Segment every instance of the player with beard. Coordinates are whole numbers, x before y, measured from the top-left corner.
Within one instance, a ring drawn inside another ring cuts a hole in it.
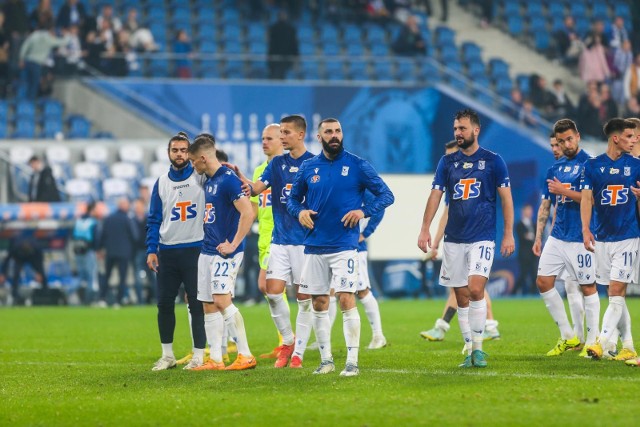
[[[429,228],[445,191],[449,193],[449,212],[443,246],[443,260],[439,281],[442,286],[453,287],[458,305],[458,319],[465,343],[471,342],[472,346],[460,368],[487,367],[486,355],[482,350],[483,335],[487,317],[487,307],[484,295],[485,285],[490,274],[493,261],[496,235],[496,195],[500,195],[504,220],[504,234],[501,246],[501,254],[506,257],[514,252],[513,222],[514,214],[509,178],[505,162],[500,156],[479,146],[480,121],[476,111],[466,109],[456,113],[453,128],[459,151],[442,157],[437,167],[431,192],[428,199],[418,240],[418,246],[425,254],[429,251],[432,241]]]
[[[547,352],[547,356],[558,356],[569,350],[580,347],[582,343],[578,333],[582,332],[582,326],[578,332],[575,327],[583,319],[574,317],[574,328],[569,322],[562,299],[554,285],[557,276],[565,272],[569,280],[578,282],[584,297],[587,330],[586,345],[595,344],[599,327],[600,304],[595,283],[595,264],[589,251],[584,248],[579,219],[582,194],[578,191],[584,163],[591,157],[579,148],[580,135],[574,122],[568,119],[560,119],[554,126],[555,137],[564,154],[548,171],[544,188],[533,249],[534,254],[540,258],[536,284],[548,310],[559,329],[561,336],[554,348]],[[552,198],[555,198],[556,209],[554,223],[551,235],[542,250],[542,232],[549,216]]]
[[[168,174],[163,175],[156,181],[152,193],[148,218],[146,243],[147,249],[147,266],[157,273],[158,299],[158,312],[157,319],[162,348],[162,356],[154,365],[152,370],[156,371],[169,369],[177,366],[172,344],[176,321],[175,316],[175,301],[180,287],[183,283],[189,300],[188,306],[191,316],[191,327],[193,343],[193,356],[184,369],[192,369],[202,365],[204,361],[204,350],[206,343],[206,336],[204,326],[204,314],[202,304],[196,299],[197,291],[197,265],[203,238],[204,194],[202,187],[204,176],[198,175],[189,161],[187,152],[191,142],[185,133],[180,132],[169,140],[168,155],[171,164]]]
[[[359,273],[358,250],[360,233],[359,221],[377,214],[393,203],[394,199],[392,192],[368,162],[344,150],[342,128],[337,119],[323,119],[319,124],[317,137],[323,148],[322,153],[304,162],[295,178],[287,206],[288,211],[307,230],[304,239],[304,263],[301,288],[313,298],[313,323],[322,361],[313,374],[327,374],[335,370],[330,341],[329,295],[333,286],[343,314],[343,328],[347,349],[347,362],[340,376],[355,376],[359,374],[358,357],[360,334],[360,319],[356,306],[355,294],[358,288]],[[369,203],[363,204],[365,190],[369,190],[375,196]]]

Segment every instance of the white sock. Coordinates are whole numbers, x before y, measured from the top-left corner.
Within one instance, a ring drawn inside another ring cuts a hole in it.
[[[228,344],[229,336],[228,329],[224,321],[223,322],[223,330],[221,342],[221,354],[224,355],[228,353]]]
[[[600,300],[598,294],[597,293],[584,297],[585,315],[587,332],[585,344],[590,345],[595,344],[596,340],[597,340],[600,328],[599,322],[600,312]]]
[[[210,359],[217,363],[222,362],[222,357],[221,348],[224,323],[222,315],[219,311],[215,313],[205,313],[204,320],[205,330],[210,349]]]
[[[294,335],[292,329],[290,318],[290,311],[288,305],[285,303],[283,293],[279,294],[267,294],[271,315],[276,327],[282,336],[283,338],[283,344],[290,345],[294,343]]]
[[[574,332],[569,323],[564,304],[561,297],[555,288],[553,288],[546,292],[540,293],[551,316],[558,326],[562,339],[567,340],[574,337]]]
[[[629,312],[627,307],[625,303],[625,305],[618,326],[620,333],[620,337],[622,341],[622,348],[628,349],[634,351],[635,351],[632,334],[631,333],[631,320]],[[616,342],[617,345],[617,339]]]
[[[365,297],[360,300],[364,307],[365,313],[370,324],[372,328],[372,332],[373,336],[381,336],[384,334],[382,332],[381,319],[378,302],[370,291]]]
[[[173,352],[172,343],[161,343],[162,349],[162,357],[176,358],[175,357]]]
[[[482,350],[483,336],[486,322],[487,310],[486,300],[484,298],[478,301],[470,301],[469,308],[469,315],[468,315],[472,338],[472,350]]]
[[[251,354],[249,347],[243,318],[237,307],[233,304],[231,304],[223,311],[223,315],[225,323],[229,328],[230,332],[233,328],[237,333],[235,339],[238,350],[238,354],[248,357],[252,355]]]
[[[570,279],[565,279],[565,289],[570,312],[573,324],[574,334],[579,338],[580,342],[585,342],[584,326],[585,318],[585,306],[583,294],[579,288],[580,286],[578,283]]]
[[[297,355],[302,361],[313,326],[313,315],[311,311],[311,299],[305,300],[298,300],[298,312],[296,320],[296,333],[294,355]]]
[[[188,323],[190,331],[190,336],[192,340],[192,348],[194,348],[193,332],[192,325],[192,316],[190,312],[188,304],[186,305],[188,317]]]
[[[360,338],[361,325],[359,313],[356,307],[342,312],[343,314],[343,329],[347,351],[347,363],[352,363],[357,365],[358,361],[359,342]]]
[[[497,320],[493,319],[487,319],[486,322],[485,326],[485,330],[495,330],[499,326],[499,322]]]
[[[204,361],[204,348],[202,349],[198,349],[194,347],[192,349],[194,358],[198,358],[200,361]]]
[[[611,296],[609,299],[609,304],[603,317],[602,326],[602,331],[600,335],[600,340],[601,346],[605,349],[625,310],[626,303],[624,297],[620,296]]]
[[[313,318],[313,325],[321,357],[321,361],[325,361],[332,360],[330,335],[331,329],[331,324],[328,311],[318,311],[312,310]]]
[[[464,308],[458,307],[457,311],[459,323],[460,330],[462,334],[463,340],[467,349],[469,354],[471,354],[472,346],[472,342],[471,331],[469,323],[469,307]]]
[[[334,325],[337,313],[337,301],[335,296],[330,296],[329,299],[329,312],[328,310],[330,321],[330,328],[332,329],[333,325]]]
[[[608,341],[607,345],[603,348],[605,351],[616,352],[617,350],[617,344],[621,334],[620,335],[620,331],[617,327],[612,333]],[[621,321],[620,323],[619,321],[619,327],[620,325]],[[622,316],[621,319],[622,321]]]

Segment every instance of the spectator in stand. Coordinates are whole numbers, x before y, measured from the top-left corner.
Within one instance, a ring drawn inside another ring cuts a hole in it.
[[[43,69],[47,63],[51,50],[63,46],[68,42],[66,38],[58,38],[53,35],[53,27],[52,18],[47,21],[43,22],[38,30],[30,34],[21,46],[20,53],[20,68],[24,69],[25,82],[27,94],[27,98],[32,99],[37,98],[43,73]]]
[[[98,281],[98,271],[96,255],[98,230],[99,226],[95,211],[95,202],[87,203],[86,212],[79,218],[75,222],[72,234],[72,248],[75,255],[76,268],[78,277],[80,281],[85,287],[83,302],[88,305],[93,303]]]
[[[54,16],[50,0],[40,0],[36,7],[29,16],[29,25],[31,30],[34,31],[40,27],[42,23],[46,22]]]
[[[390,12],[386,9],[385,4],[383,0],[372,0],[367,3],[366,10],[369,16],[369,19],[382,23],[387,22],[390,18]]]
[[[623,116],[628,117],[633,117],[640,118],[640,103],[639,103],[637,98],[636,98],[631,97],[626,103]]]
[[[575,22],[573,16],[567,15],[564,20],[564,27],[558,30],[554,35],[559,58],[564,64],[572,66],[577,64],[580,54],[585,47],[575,28]]]
[[[181,55],[176,61],[176,77],[188,79],[192,77],[192,65],[191,63],[192,45],[186,30],[182,29],[177,31],[176,41],[174,42],[173,49],[174,53]]]
[[[515,285],[514,292],[520,295],[524,295],[529,294],[532,289],[535,289],[537,274],[538,260],[532,250],[535,240],[536,226],[533,222],[533,208],[529,203],[522,207],[520,219],[515,227],[518,252],[518,257],[519,275]]]
[[[514,87],[511,91],[510,96],[510,103],[505,106],[505,112],[514,119],[519,120],[520,116],[520,112],[523,106],[523,97],[522,93],[519,88]]]
[[[48,288],[48,284],[44,266],[44,254],[38,240],[31,236],[19,235],[9,241],[8,253],[3,263],[0,273],[0,284],[4,284],[9,273],[9,264],[13,260],[13,268],[11,276],[11,288],[13,303],[17,305],[24,304],[23,300],[19,294],[20,276],[25,264],[29,264],[35,272],[35,279],[42,284],[43,289]]]
[[[106,51],[106,43],[102,36],[102,34],[95,31],[88,31],[83,49],[85,53],[85,61],[87,66],[101,72],[104,71],[104,60],[102,56]]]
[[[608,46],[608,40],[604,32],[604,26],[602,20],[595,20],[591,30],[585,39],[585,48],[581,53],[578,66],[580,75],[583,81],[587,82],[593,80],[600,83],[609,79],[611,75],[606,56],[606,50]]]
[[[629,41],[629,35],[625,27],[624,17],[620,16],[616,16],[612,25],[610,34],[609,39],[609,47],[615,50],[620,49],[625,41]]]
[[[10,46],[9,59],[9,82],[17,79],[20,73],[19,68],[19,59],[21,47],[25,39],[29,33],[29,23],[27,11],[25,4],[23,0],[8,0],[3,4],[4,18],[4,29],[5,33],[9,39]]]
[[[601,123],[605,124],[604,123],[613,118],[618,116],[618,107],[616,103],[613,99],[611,94],[611,90],[609,85],[605,83],[600,85],[600,98],[601,102],[600,111],[600,115]]]
[[[578,122],[581,123],[581,133],[598,139],[602,138],[602,125],[600,114],[602,104],[596,82],[590,82],[586,94],[582,96],[578,109]]]
[[[409,0],[385,0],[385,7],[389,12],[391,16],[401,23],[405,23],[408,18],[411,14],[412,2]]]
[[[118,268],[119,285],[117,298],[113,308],[119,308],[120,304],[124,304],[127,293],[127,277],[128,267],[135,254],[135,249],[138,238],[138,230],[133,220],[129,215],[130,204],[128,198],[121,198],[117,203],[117,210],[106,218],[102,227],[99,239],[99,246],[101,249],[99,256],[105,258],[105,275],[104,279],[100,285],[100,298],[99,305],[106,308],[107,302],[107,295],[109,291],[109,281],[114,267]]]
[[[421,34],[416,17],[412,15],[409,15],[402,29],[393,43],[392,48],[396,54],[406,56],[411,56],[426,55],[426,44]]]
[[[553,96],[553,100],[552,101],[554,106],[556,118],[561,117],[566,117],[570,118],[574,117],[575,113],[575,108],[573,104],[567,94],[564,87],[562,80],[557,79],[553,82],[553,86],[550,92]]]
[[[43,161],[37,156],[32,156],[28,162],[33,171],[28,188],[28,202],[57,202],[61,201],[60,194],[51,168],[43,163]]]
[[[66,37],[68,43],[59,49],[59,53],[63,56],[65,60],[63,70],[63,74],[67,76],[72,76],[77,74],[79,70],[83,68],[83,64],[82,59],[84,55],[80,38],[79,29],[77,25],[73,24],[63,31],[63,33]]]
[[[540,117],[538,113],[535,109],[534,104],[528,99],[523,102],[522,108],[520,109],[518,119],[520,123],[530,128],[535,128],[539,125],[540,121]]]
[[[440,0],[441,21],[446,22],[448,18],[448,0]],[[431,17],[433,16],[433,10],[431,0],[423,0],[417,3],[422,3],[428,16]]]
[[[545,78],[535,73],[530,75],[530,89],[529,98],[533,105],[542,115],[544,117],[548,119],[555,117],[555,100],[553,95],[547,88]]]
[[[625,40],[622,44],[621,48],[615,50],[613,61],[613,66],[612,91],[615,101],[621,105],[625,103],[624,82],[625,72],[633,65],[633,55],[630,40]]]
[[[282,10],[278,15],[278,21],[269,28],[269,47],[268,45],[269,77],[272,79],[284,79],[288,70],[291,68],[294,58],[299,55],[299,48],[296,29],[293,25],[289,23],[287,13]]]
[[[101,13],[97,16],[96,21],[97,29],[99,30],[104,27],[102,24],[106,21],[108,21],[113,32],[118,33],[122,29],[122,25],[121,21],[118,17],[114,15],[113,10],[113,6],[107,3],[102,6]]]
[[[0,11],[0,98],[4,98],[6,96],[7,88],[9,81],[9,54],[10,50],[9,38],[4,30],[4,12]]]
[[[637,98],[640,102],[640,53],[636,55],[635,60],[625,72],[623,80],[623,90],[624,98],[625,102],[632,98]]]
[[[487,28],[492,22],[493,18],[494,0],[477,0],[474,2],[478,3],[481,9],[481,17],[480,26],[483,28]]]
[[[56,20],[56,28],[67,28],[73,25],[77,25],[80,30],[81,28],[83,35],[85,29],[84,27],[87,21],[87,14],[84,5],[78,0],[67,0],[59,10]]]
[[[129,44],[129,34],[126,30],[122,30],[116,34],[113,48],[108,53],[108,74],[117,77],[124,77],[128,75],[130,69],[134,69],[139,66],[137,63],[137,55],[131,48]]]
[[[138,13],[135,8],[131,8],[128,12],[127,19],[123,28],[129,32],[129,44],[133,50],[140,52],[150,52],[158,50],[158,47],[155,42],[153,35],[149,29],[141,26],[138,21]]]

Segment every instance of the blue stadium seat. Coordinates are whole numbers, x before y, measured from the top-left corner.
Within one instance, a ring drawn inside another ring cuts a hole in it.
[[[300,62],[300,78],[306,80],[320,80],[320,63],[316,60],[305,60]]]
[[[253,23],[248,26],[247,37],[248,42],[261,42],[265,43],[267,39],[266,29],[265,29],[264,25],[257,23]]]
[[[481,78],[487,78],[487,75],[485,67],[483,63],[479,61],[475,61],[473,62],[467,63],[467,74],[471,79],[475,80]]]
[[[334,81],[337,80],[341,81],[346,79],[346,78],[342,61],[327,60],[329,61],[325,61],[325,79]]]
[[[20,100],[16,105],[15,111],[15,115],[17,120],[30,120],[35,121],[35,114],[36,110],[35,105],[32,101]]]
[[[98,139],[115,139],[114,135],[111,132],[107,131],[100,131],[93,134],[93,138]]]
[[[551,16],[551,32],[554,33],[563,29],[564,27],[564,16],[560,15],[555,15]]]
[[[619,16],[628,17],[630,20],[631,14],[630,8],[628,3],[621,1],[617,1],[614,5],[614,14],[615,16]]]
[[[0,119],[0,139],[4,139],[8,137],[8,128],[6,119]]]
[[[530,91],[530,75],[528,74],[518,74],[516,77],[517,86],[523,94],[523,95],[528,96],[528,95]]]
[[[434,62],[427,59],[423,59],[418,61],[418,77],[423,81],[430,83],[436,83],[442,81],[442,72],[438,64]]]
[[[352,60],[347,63],[348,72],[347,73],[348,78],[352,80],[369,80],[368,71],[368,65],[366,61],[360,60]]]
[[[541,32],[536,32],[534,35],[534,43],[535,49],[539,51],[543,51],[543,52],[548,50],[550,46],[551,40],[549,33],[543,31]]]
[[[208,41],[202,41],[200,44],[200,52],[203,53],[215,53],[218,51],[217,44],[211,41],[206,40]]]
[[[455,31],[445,26],[438,26],[435,30],[435,38],[436,44],[441,45],[449,43],[455,43]]]
[[[416,76],[416,64],[414,59],[400,59],[396,61],[396,78],[401,81],[409,81],[415,80]]]
[[[366,35],[366,39],[371,47],[380,44],[386,44],[386,35],[383,29],[376,26],[369,26]]]
[[[343,36],[344,42],[348,44],[355,43],[360,44],[362,40],[362,31],[360,27],[355,25],[349,25],[345,27]]]
[[[463,67],[461,61],[457,59],[454,60],[443,63],[443,64],[447,70],[453,71],[459,74],[463,74]]]
[[[302,43],[302,41],[299,45],[299,51],[300,55],[305,56],[312,56],[316,54],[316,48],[315,44],[307,42]]]
[[[575,20],[575,27],[576,31],[582,38],[586,36],[586,35],[590,30],[591,24],[589,20],[585,17],[580,17]]]
[[[202,26],[205,25],[211,26],[213,29],[215,24],[215,19],[216,15],[212,8],[202,8],[198,10],[195,18],[197,23]]]
[[[324,43],[320,46],[322,47],[322,51],[325,56],[333,56],[340,55],[341,52],[340,47],[338,44],[330,43]]]
[[[548,10],[548,15],[552,17],[560,17],[563,19],[565,15],[565,7],[563,2],[559,0],[551,0],[547,6]]]
[[[511,80],[507,78],[500,78],[495,80],[494,81],[495,91],[501,96],[505,98],[510,98],[510,93],[513,87],[513,84]]]
[[[197,39],[201,41],[214,41],[216,37],[216,31],[214,27],[210,25],[201,25],[198,29],[197,34],[198,32],[198,36]]]
[[[597,16],[604,17],[608,16],[608,7],[606,3],[602,1],[595,1],[592,6],[592,9],[591,16]]]
[[[381,60],[373,62],[373,71],[372,75],[375,80],[393,80],[393,67],[391,61],[386,61]]]
[[[584,2],[576,1],[575,1],[570,3],[569,8],[569,14],[575,18],[584,17],[587,15],[586,5]]]
[[[370,50],[372,55],[375,56],[389,56],[390,52],[389,46],[386,44],[379,44],[381,45],[376,45],[372,46]]]
[[[227,60],[224,65],[225,73],[226,78],[245,78],[244,71],[244,65],[243,61],[237,60]]]
[[[359,42],[352,42],[354,43],[347,44],[346,53],[348,56],[352,57],[357,56],[361,56],[365,55],[365,50],[363,45]]]
[[[441,62],[446,63],[450,62],[459,61],[459,56],[458,51],[455,47],[449,46],[446,47],[441,49],[439,57]]]
[[[266,79],[268,76],[268,68],[266,62],[262,61],[254,61],[256,60],[250,62],[249,69],[249,73],[248,77],[254,79]]]
[[[147,20],[152,23],[161,23],[166,26],[168,20],[167,17],[167,12],[164,8],[154,7],[149,9],[147,13]]]
[[[16,121],[15,128],[14,132],[12,136],[13,138],[24,139],[31,139],[35,137],[35,125],[33,120],[24,119],[20,119]]]
[[[0,121],[6,121],[9,115],[9,103],[5,100],[0,100]]]
[[[43,107],[42,111],[44,120],[56,120],[61,122],[62,120],[64,109],[62,105],[63,104],[56,100],[47,100],[43,102]]]
[[[154,58],[150,60],[148,71],[151,77],[170,77],[170,67],[169,60],[162,58]]]
[[[338,29],[333,26],[322,26],[320,33],[320,39],[321,43],[326,44],[334,44],[338,43],[339,37]]]
[[[90,134],[90,130],[91,126],[90,122],[84,117],[79,115],[73,115],[69,117],[68,122],[69,127],[68,136],[69,138],[74,139],[88,138]]]
[[[524,24],[523,20],[520,16],[512,15],[507,18],[507,27],[508,31],[512,36],[516,37],[520,36],[523,32]]]
[[[203,61],[199,68],[198,75],[203,78],[220,78],[221,76],[220,70],[217,61]]]
[[[489,60],[490,75],[492,79],[496,79],[505,77],[509,78],[509,66],[503,59],[499,58],[493,58]]]
[[[191,18],[191,13],[189,9],[180,8],[175,10],[172,12],[171,21],[173,26],[183,28],[190,24]]]
[[[299,43],[315,43],[316,41],[315,33],[312,27],[302,27],[298,29],[298,37]]]
[[[504,5],[503,12],[503,16],[507,17],[507,18],[511,16],[520,16],[520,2],[517,0],[505,0]]]
[[[447,82],[451,87],[457,91],[463,92],[466,91],[467,87],[467,81],[463,76],[459,75],[451,75],[447,80]]]
[[[57,134],[62,133],[63,129],[63,124],[61,119],[46,119],[43,124],[42,129],[40,136],[47,139],[55,139]]]
[[[221,35],[222,39],[228,41],[242,41],[243,37],[241,27],[237,25],[228,25],[224,27],[223,26]]]
[[[225,53],[234,54],[240,54],[244,53],[244,49],[241,44],[237,41],[233,40],[226,40],[223,44],[223,50]]]
[[[248,53],[249,53],[253,55],[266,55],[267,53],[267,44],[263,41],[254,41],[249,44]]]
[[[472,42],[464,42],[462,45],[462,53],[464,61],[475,61],[482,60],[481,53],[482,49],[476,43]]]
[[[547,32],[547,22],[544,17],[540,15],[541,16],[531,16],[529,20],[528,32],[531,34],[534,34],[538,32]]]

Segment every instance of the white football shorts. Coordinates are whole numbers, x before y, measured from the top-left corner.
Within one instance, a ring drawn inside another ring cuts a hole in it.
[[[359,292],[371,288],[370,280],[369,276],[368,267],[368,259],[367,261],[368,251],[358,252],[359,266],[358,264],[359,274],[359,278],[357,291]]]
[[[272,244],[270,248],[270,254],[268,262],[268,266],[266,276],[267,279],[275,279],[285,281],[288,285],[301,283],[302,271],[304,263],[304,245],[284,245]]]
[[[305,260],[302,275],[302,282],[299,289],[303,293],[313,295],[329,295],[332,287],[337,292],[343,292],[354,293],[358,290],[359,270],[358,253],[355,249],[336,253],[328,254],[305,254]]]
[[[233,298],[236,279],[241,264],[244,256],[244,252],[239,252],[231,258],[224,258],[219,255],[212,255],[200,254],[198,261],[198,300],[205,302],[213,302],[213,295],[218,294],[230,294]]]
[[[596,271],[596,282],[603,285],[609,285],[609,281],[616,281],[624,283],[629,283],[633,282],[637,274],[637,258],[640,241],[639,237],[616,242],[596,242],[595,247]]]
[[[566,242],[550,236],[547,241],[544,247],[539,261],[538,272],[538,276],[554,276],[576,280],[580,285],[587,285],[595,283],[595,257],[590,251],[586,250],[582,242]]]
[[[488,278],[490,274],[494,257],[495,242],[491,241],[481,241],[472,243],[460,243],[444,242],[442,247],[443,251],[442,256],[442,264],[439,279],[439,284],[448,287],[463,287],[468,285],[468,277],[472,275],[479,275]]]

